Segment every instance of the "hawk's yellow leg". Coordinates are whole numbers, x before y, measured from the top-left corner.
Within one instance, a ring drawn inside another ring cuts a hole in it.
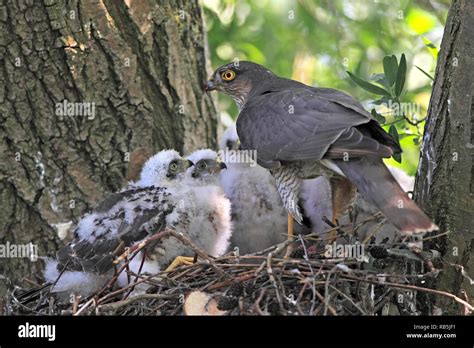
[[[294,221],[292,215],[288,213],[287,233],[288,239],[291,242],[293,240],[294,232]],[[287,247],[286,253],[284,257],[285,258],[289,258],[293,250],[293,245],[290,243]]]

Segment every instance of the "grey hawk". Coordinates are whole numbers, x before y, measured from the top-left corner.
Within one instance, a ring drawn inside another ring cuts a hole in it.
[[[296,81],[280,77],[261,65],[250,62],[242,61],[223,65],[216,70],[206,85],[206,91],[217,90],[231,96],[235,101],[240,111],[237,122],[237,129],[242,149],[257,151],[257,163],[270,170],[275,177],[279,191],[287,211],[301,224],[302,216],[297,202],[302,179],[308,179],[323,175],[354,184],[367,201],[376,206],[401,233],[407,235],[427,232],[438,229],[431,220],[407,195],[389,172],[382,160],[402,151],[400,146],[357,101],[345,93],[333,89],[312,87]],[[343,194],[333,195],[342,199],[348,198]]]

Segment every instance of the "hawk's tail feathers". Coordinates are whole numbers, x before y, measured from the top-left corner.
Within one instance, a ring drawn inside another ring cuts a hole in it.
[[[388,221],[392,224],[404,235],[422,234],[428,232],[438,230],[438,226],[415,204],[403,190],[380,158],[372,158],[367,157],[345,161],[340,160],[334,161],[348,179],[354,184],[365,199],[376,207],[384,214]]]

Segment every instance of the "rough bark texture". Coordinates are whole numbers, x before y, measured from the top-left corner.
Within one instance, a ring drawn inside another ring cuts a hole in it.
[[[0,244],[33,242],[38,245],[40,256],[52,256],[62,242],[58,237],[58,224],[74,222],[108,192],[118,190],[129,179],[137,176],[136,162],[163,148],[172,148],[186,152],[202,147],[216,147],[217,114],[213,101],[201,90],[206,80],[206,41],[201,10],[196,1],[165,0],[154,2],[143,0],[62,1],[0,0]],[[38,282],[41,278],[42,262],[11,258],[0,261],[0,275],[20,284],[25,277]],[[69,102],[95,103],[95,117],[73,116],[58,116],[55,106],[65,100]],[[6,281],[0,277],[0,296],[5,290]]]
[[[432,247],[442,251],[444,262],[437,265],[443,270],[434,286],[462,297],[464,290],[474,300],[474,287],[467,278],[463,276],[461,266],[473,278],[474,272],[474,171],[473,163],[474,147],[474,102],[473,98],[474,82],[474,0],[455,0],[450,10],[438,59],[435,81],[426,124],[421,157],[415,188],[415,199],[436,222],[443,232],[448,231],[449,235]],[[445,313],[460,314],[460,308],[451,301],[437,298],[436,306],[445,309]]]

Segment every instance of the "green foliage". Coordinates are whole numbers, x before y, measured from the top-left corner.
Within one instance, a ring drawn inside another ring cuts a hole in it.
[[[393,56],[385,56],[383,60],[383,64],[385,76],[385,79],[389,87],[393,86],[396,80],[398,72],[398,64],[396,56],[392,55]]]
[[[396,98],[399,98],[403,89],[405,83],[407,67],[405,55],[403,54],[402,54],[398,68],[396,77],[395,88],[395,94]]]
[[[394,55],[383,57],[383,63],[384,73],[376,74],[375,80],[387,89],[384,89],[368,82],[356,76],[348,71],[348,75],[356,84],[372,94],[379,95],[384,95],[381,99],[371,102],[376,105],[381,105],[395,115],[395,120],[389,123],[386,122],[386,118],[373,108],[371,111],[372,116],[383,126],[389,126],[388,131],[400,146],[400,140],[407,137],[413,137],[413,146],[417,147],[420,143],[420,139],[422,135],[422,131],[419,125],[424,122],[424,119],[420,120],[413,119],[417,116],[413,114],[413,104],[405,103],[400,100],[405,83],[407,71],[407,66],[405,54],[401,54],[400,63]],[[405,132],[400,134],[395,124],[399,125],[400,129],[408,130],[407,125],[416,126],[416,134]],[[394,154],[392,159],[401,164],[402,160],[401,154]],[[404,112],[410,110],[410,114]],[[406,105],[410,107],[403,107]]]
[[[265,65],[279,75],[295,79],[311,85],[336,88],[347,92],[361,101],[368,110],[375,106],[378,119],[397,128],[404,154],[401,166],[410,174],[414,174],[418,163],[419,145],[414,139],[423,128],[423,122],[411,124],[405,120],[394,116],[385,105],[401,100],[405,103],[414,103],[421,107],[417,115],[408,115],[411,121],[422,120],[426,115],[432,81],[428,76],[434,74],[437,49],[440,45],[444,22],[450,2],[446,0],[419,1],[363,0],[351,1],[343,0],[203,0],[212,64],[213,68],[231,61],[235,58],[249,60]],[[219,95],[220,109],[235,118],[238,110],[230,98]],[[377,88],[367,90],[345,72],[350,71],[353,76]],[[401,57],[403,51],[407,59],[396,60],[395,56]],[[423,70],[416,69],[415,64]],[[385,73],[373,74],[381,71]]]
[[[432,81],[434,81],[434,77],[429,74],[421,68],[419,66],[415,65],[416,68],[418,69],[426,76]]]
[[[382,88],[360,78],[348,71],[347,72],[351,79],[358,85],[367,91],[374,94],[390,97],[398,101],[404,86],[407,68],[405,55],[402,54],[399,65],[396,56],[385,56],[383,59],[384,74],[376,74],[374,80],[375,80],[387,89]],[[382,101],[388,100],[387,98],[383,98]],[[391,87],[395,84],[394,88]],[[379,101],[375,101],[379,104]]]
[[[354,82],[366,90],[374,94],[390,96],[390,92],[382,88],[368,82],[360,78],[348,71],[347,72]]]
[[[399,145],[399,136],[397,128],[392,124],[389,128],[389,133],[396,141]],[[401,163],[401,154],[394,154],[393,157],[393,159],[399,163]]]

